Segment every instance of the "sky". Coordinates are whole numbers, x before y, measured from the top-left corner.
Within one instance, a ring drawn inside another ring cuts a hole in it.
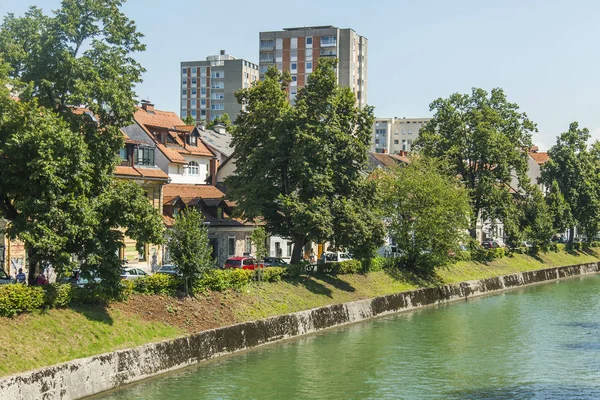
[[[181,61],[202,60],[224,48],[228,54],[258,63],[259,31],[279,30],[286,27],[328,25],[352,29],[368,39],[368,103],[374,107],[376,117],[427,117],[432,115],[428,106],[433,100],[456,93],[469,93],[474,86],[489,90],[496,87],[503,88],[509,101],[516,103],[537,125],[539,132],[532,138],[543,150],[552,146],[560,133],[566,131],[573,120],[590,129],[593,139],[600,139],[600,2],[595,0],[500,0],[492,1],[470,0],[369,0],[306,0],[294,3],[269,0],[256,1],[128,0],[122,9],[144,35],[147,50],[135,57],[147,70],[137,92],[140,98],[152,100],[157,109],[179,111],[179,66]],[[32,4],[48,12],[59,7],[59,0],[0,0],[0,17],[10,12],[20,15]]]

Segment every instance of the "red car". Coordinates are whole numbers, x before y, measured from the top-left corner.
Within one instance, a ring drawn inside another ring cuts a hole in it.
[[[265,266],[258,264],[256,260],[250,257],[231,257],[227,259],[225,264],[223,268],[225,269],[238,268],[252,270],[259,267],[262,268]]]

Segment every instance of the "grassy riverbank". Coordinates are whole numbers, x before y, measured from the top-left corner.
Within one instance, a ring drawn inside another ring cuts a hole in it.
[[[489,263],[460,262],[448,268],[438,270],[435,279],[424,281],[408,274],[392,276],[384,272],[375,272],[365,275],[346,275],[332,276],[318,274],[314,276],[297,278],[291,281],[250,286],[242,292],[209,293],[194,299],[179,299],[162,296],[134,295],[127,303],[116,303],[107,308],[98,308],[51,310],[22,315],[14,318],[0,318],[0,336],[4,344],[0,349],[0,375],[6,375],[83,357],[178,336],[189,333],[245,321],[327,305],[384,295],[414,289],[419,287],[458,282],[545,268],[596,261],[600,260],[600,249],[593,249],[583,253],[549,252],[535,257],[520,255],[499,259]]]

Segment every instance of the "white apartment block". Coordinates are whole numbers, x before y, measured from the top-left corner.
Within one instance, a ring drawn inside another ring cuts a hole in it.
[[[401,118],[396,117],[392,118],[376,118],[373,127],[373,139],[371,145],[371,152],[395,154],[402,152],[410,152],[413,144],[418,137],[420,130],[431,118]]]

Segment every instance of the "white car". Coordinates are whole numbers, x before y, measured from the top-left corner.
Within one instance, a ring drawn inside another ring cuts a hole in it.
[[[323,252],[320,258],[319,257],[318,263],[325,263],[340,262],[345,261],[352,260],[352,258],[348,253],[344,252]]]
[[[122,271],[121,275],[120,275],[122,279],[131,280],[146,276],[148,276],[148,274],[144,271],[138,268],[124,268]]]

